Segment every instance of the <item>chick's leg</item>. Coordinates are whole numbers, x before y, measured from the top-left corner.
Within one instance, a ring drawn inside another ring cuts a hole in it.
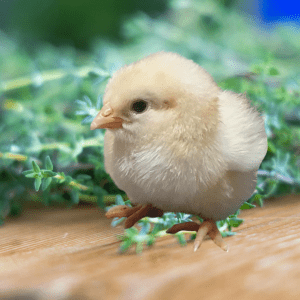
[[[134,207],[130,207],[125,205],[120,205],[113,207],[106,213],[106,217],[109,218],[119,217],[119,218],[123,217],[127,217],[127,219],[125,222],[125,229],[132,227],[136,222],[145,217],[160,217],[163,215],[163,211],[159,209],[154,207],[150,204],[146,204],[148,205],[138,205]]]
[[[189,222],[177,224],[168,229],[167,232],[173,234],[178,232],[182,230],[193,231],[197,231],[197,235],[194,244],[194,251],[195,251],[199,248],[203,241],[207,233],[210,237],[215,243],[217,245],[222,249],[225,251],[228,251],[228,246],[224,241],[221,234],[218,229],[216,224],[215,221],[209,219],[205,219],[203,223],[200,224],[200,225],[194,222]]]

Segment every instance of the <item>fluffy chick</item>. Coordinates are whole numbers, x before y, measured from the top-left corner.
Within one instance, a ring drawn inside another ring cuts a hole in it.
[[[257,171],[267,151],[267,139],[262,118],[245,96],[220,89],[209,74],[194,62],[174,53],[158,52],[118,70],[112,77],[107,85],[104,96],[103,107],[92,123],[90,129],[107,128],[104,140],[104,150],[105,168],[118,187],[125,191],[132,203],[138,205],[131,210],[124,206],[116,207],[107,213],[107,217],[128,216],[126,228],[130,227],[141,218],[149,215],[160,216],[166,211],[179,212],[198,215],[205,220],[201,225],[186,223],[173,226],[168,232],[174,233],[180,230],[198,230],[194,250],[198,248],[207,233],[221,249],[228,250],[214,222],[225,218],[237,211],[243,202],[250,198],[256,186]]]

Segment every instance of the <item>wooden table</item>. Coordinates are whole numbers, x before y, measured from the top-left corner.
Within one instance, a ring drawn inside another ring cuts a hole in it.
[[[81,207],[69,209],[46,208],[40,209],[31,208],[26,210],[21,217],[8,220],[0,229],[0,299],[145,299],[203,299],[207,300],[226,299],[267,299],[278,300],[300,299],[300,196],[291,195],[280,199],[272,199],[266,203],[264,207],[244,211],[241,216],[246,220],[237,230],[238,235],[226,238],[229,248],[228,254],[215,246],[211,240],[206,240],[197,252],[193,253],[193,242],[182,248],[172,235],[158,240],[154,247],[144,250],[141,255],[136,255],[134,249],[126,254],[120,255],[118,251],[119,243],[115,235],[123,232],[123,227],[113,228],[100,210],[94,207]]]

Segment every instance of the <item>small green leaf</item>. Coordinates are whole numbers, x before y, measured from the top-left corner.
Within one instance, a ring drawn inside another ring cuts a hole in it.
[[[228,220],[230,221],[229,222],[230,226],[237,227],[242,223],[243,223],[244,220],[239,218],[232,218]]]
[[[128,239],[129,240],[124,241],[121,245],[120,248],[120,252],[123,253],[127,251],[131,246],[132,245],[132,241]]]
[[[35,161],[32,161],[33,168],[34,172],[39,173],[40,172],[40,168],[39,167]]]
[[[240,208],[241,210],[250,209],[256,207],[256,206],[247,202],[245,202]]]
[[[176,235],[177,239],[180,244],[180,245],[185,246],[187,243],[185,237],[183,233],[177,233]]]
[[[263,205],[263,196],[259,194],[258,194],[254,196],[253,202],[254,202],[258,203],[261,208]]]
[[[36,192],[37,190],[38,192],[41,184],[41,179],[39,176],[37,179],[36,177],[34,184]]]
[[[130,237],[132,237],[138,234],[139,232],[137,228],[133,227],[129,228],[125,230],[126,234]]]
[[[163,230],[163,228],[162,224],[158,223],[156,223],[153,228],[151,233],[152,235],[156,235],[159,231]]]
[[[90,175],[84,174],[80,174],[75,178],[78,180],[90,180],[92,177]]]
[[[44,175],[48,175],[43,177],[52,177],[57,175],[57,173],[49,170],[43,170]]]
[[[143,249],[143,242],[138,242],[136,246],[136,253],[138,254],[142,253]]]
[[[147,242],[147,246],[149,246],[149,247],[153,245],[155,242],[155,237],[151,236],[149,236],[149,238]]]
[[[190,236],[190,239],[191,241],[196,239],[197,234],[196,233],[192,233]]]
[[[68,184],[73,180],[71,176],[66,176],[65,179],[66,184]]]
[[[25,177],[30,178],[36,178],[37,177],[36,173],[33,173],[25,175]]]
[[[52,171],[53,169],[53,165],[49,156],[47,156],[46,159],[46,169]]]
[[[144,223],[144,225],[143,225],[141,230],[139,234],[141,235],[145,235],[148,234],[149,230],[150,232],[151,227],[150,222],[146,222],[148,223]]]
[[[257,65],[253,67],[252,70],[253,72],[259,74],[263,73],[263,68],[260,66]]]
[[[273,76],[279,75],[279,72],[276,68],[272,67],[269,69],[269,73],[272,77]]]
[[[79,195],[78,191],[74,190],[73,191],[72,189],[71,194],[72,203],[77,204],[79,203]]]
[[[111,226],[115,227],[121,223],[125,218],[126,217],[119,218],[115,217],[117,218],[114,218],[111,224]]]
[[[125,203],[121,195],[116,195],[116,200],[115,201],[117,205],[125,205]]]
[[[52,182],[52,178],[50,177],[46,178],[45,178],[42,183],[42,190],[45,191],[51,183]]]
[[[89,97],[85,95],[84,97],[83,97],[85,102],[91,107],[93,106],[91,101]]]
[[[277,152],[276,151],[276,147],[275,144],[271,141],[268,141],[268,150],[266,151],[273,153]]]
[[[222,232],[221,233],[222,237],[224,237],[236,235],[236,232],[228,231],[224,231]]]
[[[35,173],[34,172],[34,171],[32,168],[31,170],[27,170],[22,172],[22,174],[26,176],[26,175],[31,174]]]
[[[117,235],[116,238],[121,241],[125,241],[129,239],[128,238],[126,235]]]
[[[76,110],[75,115],[85,115],[89,113],[86,111],[77,111]]]
[[[132,207],[131,202],[130,200],[127,200],[123,203],[126,203],[124,204],[130,207]]]
[[[203,220],[201,217],[197,216],[196,217],[202,224]]]
[[[97,195],[97,205],[102,208],[105,209],[106,206],[104,200],[104,196],[108,194],[107,193],[106,190],[105,190],[99,186],[94,185],[93,188],[93,193],[96,197]]]

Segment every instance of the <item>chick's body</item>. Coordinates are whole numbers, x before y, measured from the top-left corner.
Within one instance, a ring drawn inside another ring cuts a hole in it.
[[[194,62],[173,53],[160,52],[151,55],[116,72],[108,84],[104,96],[104,109],[108,108],[107,113],[122,119],[122,127],[113,128],[97,125],[104,122],[104,113],[96,119],[91,128],[110,128],[105,132],[104,149],[105,168],[119,188],[125,191],[132,203],[139,204],[150,204],[164,211],[192,213],[214,221],[222,219],[235,212],[252,194],[256,185],[256,173],[267,151],[267,139],[262,118],[255,108],[251,107],[246,97],[235,93],[221,90],[207,72]],[[138,101],[144,101],[147,106],[143,112],[135,112],[132,105]]]
[[[177,140],[178,144],[172,150],[172,144],[168,145],[164,139],[152,141],[152,143],[146,146],[131,143],[125,140],[116,138],[113,132],[108,130],[105,134],[104,150],[105,168],[119,188],[125,191],[132,203],[137,204],[145,204],[150,203],[154,206],[165,211],[190,213],[215,220],[221,220],[234,213],[252,194],[256,185],[256,175],[257,169],[240,171],[228,169],[228,165],[225,155],[226,148],[222,151],[225,146],[220,128],[218,139],[214,144],[208,145],[206,151],[202,151],[193,145],[189,148],[185,141]],[[186,157],[178,157],[177,148],[185,148]]]

